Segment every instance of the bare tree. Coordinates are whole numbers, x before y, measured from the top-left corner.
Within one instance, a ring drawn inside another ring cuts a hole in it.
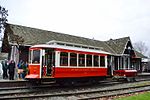
[[[133,44],[135,49],[136,50],[141,53],[141,54],[146,55],[148,51],[148,48],[143,41],[139,41]]]
[[[3,7],[0,5],[0,41],[2,41],[2,32],[5,28],[5,25],[8,20],[7,19],[8,14],[8,10],[7,10]]]
[[[11,40],[10,41],[15,44],[16,44],[17,49],[20,51],[19,46],[23,45],[24,41],[24,38],[20,36],[16,35],[13,34]]]

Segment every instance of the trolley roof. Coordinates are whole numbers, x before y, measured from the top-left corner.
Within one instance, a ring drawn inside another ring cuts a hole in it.
[[[48,44],[41,44],[32,46],[29,48],[56,48],[61,49],[72,50],[86,52],[96,53],[107,54],[111,54],[111,53],[100,50],[100,48],[89,46],[81,45],[79,44],[65,43],[58,41],[51,41],[53,42],[49,42]]]

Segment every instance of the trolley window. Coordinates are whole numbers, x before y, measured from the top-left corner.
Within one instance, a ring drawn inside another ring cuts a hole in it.
[[[75,53],[70,53],[70,66],[77,66],[77,54]]]
[[[99,67],[99,56],[95,55],[94,56],[94,67]]]
[[[40,50],[33,50],[33,58],[32,63],[39,63],[40,61]]]
[[[86,66],[91,66],[92,68],[92,55],[87,55],[86,58]]]
[[[105,67],[105,56],[100,56],[100,67]]]
[[[79,66],[84,66],[85,68],[85,54],[79,54],[79,58],[78,62]]]
[[[60,66],[68,66],[68,53],[64,52],[61,52],[60,55]]]

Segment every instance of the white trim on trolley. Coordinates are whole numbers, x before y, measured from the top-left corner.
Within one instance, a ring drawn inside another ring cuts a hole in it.
[[[78,66],[79,67],[75,66],[55,66],[58,68],[108,68],[104,66],[98,67],[88,66],[90,67]]]
[[[81,48],[94,49],[99,50],[103,49],[103,47],[99,47],[88,45],[86,45],[78,43],[67,42],[61,41],[52,40],[46,43],[50,45],[53,44],[57,45],[55,44],[60,45],[68,46]]]
[[[50,45],[46,44],[39,44],[41,45],[35,45],[30,47],[33,48],[37,48],[35,47],[40,48],[40,47],[43,48],[55,48],[62,49],[71,50],[85,52],[96,53],[107,54],[111,54],[111,53],[100,50],[89,49],[83,48],[73,47],[61,45],[53,44]]]

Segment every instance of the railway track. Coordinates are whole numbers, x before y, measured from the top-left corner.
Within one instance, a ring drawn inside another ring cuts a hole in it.
[[[39,87],[41,88],[35,87],[31,89],[27,88],[18,88],[14,89],[12,88],[9,90],[5,88],[5,90],[0,89],[0,99],[30,99],[49,98],[47,99],[54,98],[52,99],[59,98],[70,98],[71,100],[72,96],[74,99],[93,99],[105,97],[119,95],[130,93],[132,93],[144,91],[149,91],[150,89],[150,81],[145,81],[141,82],[129,83],[123,84],[126,86],[111,85],[113,86],[107,86],[106,85],[107,89],[103,86],[99,87],[91,87],[88,89],[84,87],[85,88],[76,88],[76,87],[69,89],[71,88],[49,88]]]
[[[109,98],[110,97],[122,95],[134,93],[146,91],[150,91],[150,85],[146,85],[148,86],[143,86],[133,87],[125,88],[115,89],[100,91],[94,91],[86,93],[84,95],[84,92],[82,96],[82,94],[77,96],[80,97],[76,99],[80,100],[84,100],[93,99],[106,98],[106,97]]]
[[[55,89],[64,87],[64,86],[59,86],[58,84],[52,83],[48,83],[50,84],[45,84],[34,86],[27,85],[23,86],[16,86],[16,85],[12,87],[6,87],[0,88],[0,91],[14,90],[29,89],[44,89],[48,88]],[[93,84],[92,85],[95,86],[100,86],[101,87],[100,83],[101,85],[102,83],[102,87],[106,87],[111,85],[115,85],[127,83],[128,82],[120,81],[111,80],[113,81],[108,80],[110,81],[106,80],[104,81],[100,81],[99,83]],[[70,87],[70,86],[65,86],[66,89],[66,87],[68,88],[81,87],[81,86],[85,88],[91,86],[91,85],[91,83],[87,84],[89,83],[85,84],[79,84],[75,86],[71,87],[73,86]],[[146,81],[150,81],[150,77],[148,80],[148,78],[146,79],[139,79],[135,82]]]

